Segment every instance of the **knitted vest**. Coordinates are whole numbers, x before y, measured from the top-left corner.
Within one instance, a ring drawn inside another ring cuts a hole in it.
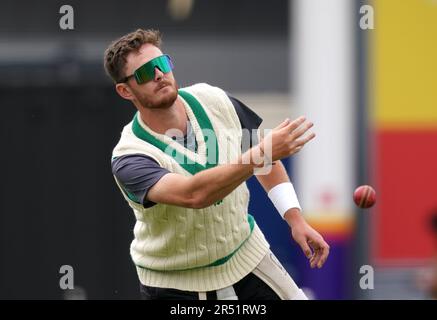
[[[130,251],[141,282],[146,285],[193,291],[211,291],[228,286],[238,281],[254,269],[268,250],[269,246],[253,218],[248,212],[249,192],[244,182],[227,196],[208,207],[201,209],[186,208],[163,204],[157,204],[150,208],[144,208],[138,199],[124,191],[121,185],[117,182],[126,200],[132,209],[137,220],[134,229],[134,238]],[[113,152],[113,157],[131,154],[144,154],[154,159],[163,167],[174,173],[189,176],[221,164],[234,163],[241,153],[241,142],[242,132],[240,123],[234,107],[224,91],[206,84],[197,84],[179,91],[198,144],[197,153],[187,149],[166,135],[155,133],[136,115],[130,124],[124,127],[120,140]]]

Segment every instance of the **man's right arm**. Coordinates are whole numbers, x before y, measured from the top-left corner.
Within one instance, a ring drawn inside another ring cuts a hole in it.
[[[262,144],[265,147],[261,149],[266,151],[265,141],[272,144],[268,150],[272,150],[271,159],[274,161],[287,157],[297,152],[309,141],[314,138],[314,134],[310,134],[305,137],[302,137],[313,124],[309,122],[305,123],[305,118],[301,117],[291,122],[288,119],[270,132],[268,136],[264,139],[256,146],[243,153],[236,164],[230,164],[220,165],[210,169],[204,170],[192,176],[188,177],[179,174],[171,173],[166,174],[156,183],[150,189],[147,195],[148,200],[158,203],[162,203],[191,208],[205,208],[222,199],[229,194],[242,183],[252,176],[257,165],[253,161],[255,154],[259,154],[259,149]]]
[[[198,209],[207,207],[226,196],[239,186],[243,182],[249,178],[253,173],[255,165],[244,159],[251,156],[250,149],[240,159],[239,163],[222,165],[210,169],[204,170],[190,177],[174,173],[169,173],[163,176],[149,191],[147,195],[148,200],[158,203],[164,203],[179,206]]]

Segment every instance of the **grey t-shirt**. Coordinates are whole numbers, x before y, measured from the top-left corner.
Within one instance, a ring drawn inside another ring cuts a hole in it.
[[[116,158],[112,162],[112,171],[123,189],[135,197],[138,203],[142,203],[146,208],[154,205],[157,203],[147,200],[147,194],[150,188],[162,178],[166,174],[171,172],[162,167],[152,158],[142,154],[131,154]],[[258,129],[263,120],[253,111],[243,103],[234,97],[228,96],[233,104],[243,129]],[[190,150],[195,151],[197,146],[195,140],[195,136],[189,121],[187,127],[187,134],[183,137],[174,137],[173,139],[185,147]],[[251,141],[247,143],[242,143],[242,148],[246,145],[250,147],[257,144],[256,137],[248,136],[243,135],[243,138],[247,138]]]

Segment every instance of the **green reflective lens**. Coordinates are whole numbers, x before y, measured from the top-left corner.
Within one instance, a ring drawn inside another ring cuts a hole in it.
[[[170,72],[173,68],[173,65],[171,59],[168,55],[163,55],[149,61],[137,69],[134,73],[135,78],[138,84],[141,84],[148,81],[153,79],[155,76],[155,68],[158,68],[161,72],[166,73]]]

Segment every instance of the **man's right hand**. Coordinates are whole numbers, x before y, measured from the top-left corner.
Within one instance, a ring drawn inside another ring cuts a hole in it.
[[[315,133],[309,133],[308,135],[304,136],[313,125],[313,123],[306,121],[305,117],[302,116],[293,121],[287,119],[280,124],[266,135],[255,148],[260,148],[262,153],[264,153],[264,158],[273,162],[274,161],[282,159],[292,155],[300,151],[304,145],[315,137]]]

